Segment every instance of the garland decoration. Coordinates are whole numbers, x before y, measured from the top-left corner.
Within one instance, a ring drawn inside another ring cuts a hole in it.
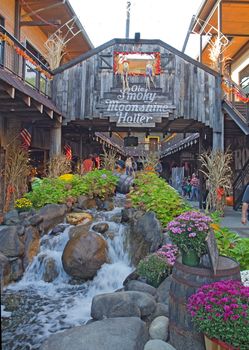
[[[15,50],[15,52],[33,65],[34,65],[34,69],[36,70],[51,80],[53,78],[52,75],[45,70],[40,67],[35,60],[32,59],[25,51],[21,49],[17,46],[14,43],[7,35],[0,32],[0,40],[5,42],[11,47]]]
[[[222,88],[225,92],[229,94],[229,93],[233,93],[236,97],[238,99],[242,102],[244,103],[248,103],[249,101],[249,97],[247,97],[244,95],[243,94],[238,87],[234,86],[233,83],[227,80],[223,80],[222,84]]]

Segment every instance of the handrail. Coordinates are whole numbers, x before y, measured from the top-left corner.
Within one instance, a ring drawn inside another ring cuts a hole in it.
[[[23,51],[31,58],[45,71],[51,75],[53,75],[52,71],[43,63],[31,52],[23,45],[11,34],[1,25],[0,26],[0,32],[9,37],[13,43],[17,46]]]
[[[234,204],[233,206],[236,211],[239,208],[245,188],[248,182],[246,179],[249,173],[249,158],[241,170],[239,174],[236,178],[233,184],[233,188]]]

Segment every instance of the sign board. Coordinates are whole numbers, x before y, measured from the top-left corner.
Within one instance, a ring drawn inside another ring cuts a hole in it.
[[[116,126],[133,127],[155,127],[155,123],[160,123],[163,117],[168,118],[170,113],[175,109],[175,106],[165,100],[167,99],[162,94],[159,89],[150,90],[138,84],[135,84],[129,89],[114,91],[112,93],[108,93],[108,98],[103,98],[100,108],[104,117],[109,117],[111,122],[116,122]]]
[[[217,267],[218,269],[219,257],[219,253],[215,236],[213,230],[210,230],[206,241],[208,253],[209,259],[210,259],[211,267],[214,273],[214,275],[216,275]]]

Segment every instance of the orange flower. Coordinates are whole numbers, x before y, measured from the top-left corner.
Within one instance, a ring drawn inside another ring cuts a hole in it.
[[[219,231],[220,230],[220,226],[218,224],[212,223],[210,225],[215,231]]]

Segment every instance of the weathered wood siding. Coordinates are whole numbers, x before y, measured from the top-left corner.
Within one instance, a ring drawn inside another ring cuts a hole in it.
[[[160,52],[161,56],[161,74],[155,77],[156,87],[160,89],[160,93],[159,100],[163,103],[170,103],[176,107],[171,113],[174,119],[181,117],[185,119],[192,119],[218,130],[220,127],[219,123],[220,113],[217,97],[219,90],[219,83],[217,75],[206,69],[196,62],[188,58],[181,53],[177,54],[176,50],[171,51],[167,45],[156,45],[142,44],[138,50],[142,52]],[[105,96],[114,95],[114,91],[121,87],[120,76],[113,73],[113,59],[114,51],[130,52],[134,51],[134,45],[128,44],[123,45],[114,43],[77,64],[55,75],[53,83],[53,94],[56,105],[66,117],[66,122],[77,119],[82,119],[107,118],[106,114],[100,109],[101,101]],[[129,78],[130,84],[144,84],[144,77],[133,76]]]

